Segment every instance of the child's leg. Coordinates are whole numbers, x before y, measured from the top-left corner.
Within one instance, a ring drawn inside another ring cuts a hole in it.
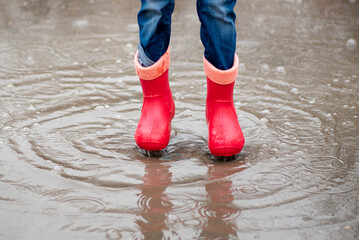
[[[236,0],[197,0],[197,10],[199,18],[201,22],[201,39],[205,49],[204,55],[209,62],[214,65],[217,69],[224,70],[230,69],[233,65],[236,46],[236,37],[235,20],[236,16],[233,9],[236,3]]]
[[[201,39],[205,48],[204,59],[204,67],[207,78],[207,88],[206,117],[209,129],[208,140],[209,149],[214,156],[231,156],[238,153],[242,150],[244,143],[244,137],[238,121],[233,101],[233,93],[234,83],[238,73],[238,58],[235,54],[236,43],[235,14],[233,9],[237,0],[197,0],[197,9],[201,24]]]
[[[163,150],[169,142],[171,130],[171,121],[174,116],[175,111],[175,107],[168,80],[168,70],[170,62],[170,51],[169,46],[171,23],[171,16],[174,9],[174,0],[141,0],[142,5],[138,15],[138,22],[140,30],[140,41],[134,61],[137,75],[139,76],[143,93],[143,103],[140,120],[139,120],[135,135],[135,141],[140,148],[151,151]]]
[[[141,0],[141,8],[137,16],[140,33],[140,42],[138,46],[139,54],[139,60],[141,64],[145,66],[149,66],[158,61],[163,55],[167,51],[169,44],[170,40],[171,26],[171,18],[174,8],[174,0]]]

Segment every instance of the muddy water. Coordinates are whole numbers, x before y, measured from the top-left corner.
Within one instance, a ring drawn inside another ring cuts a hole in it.
[[[243,152],[230,161],[223,162],[210,156],[206,143],[207,128],[204,116],[206,86],[202,63],[203,48],[199,39],[199,25],[194,1],[177,1],[173,20],[171,82],[177,109],[170,144],[162,156],[151,158],[135,146],[133,137],[141,107],[141,89],[133,68],[132,61],[138,38],[136,16],[139,6],[138,1],[56,1],[52,0],[26,1],[2,0],[0,4],[0,233],[1,239],[285,239],[359,239],[359,45],[359,1],[245,0],[237,3],[238,52],[241,64],[234,95],[239,118],[247,141]]]

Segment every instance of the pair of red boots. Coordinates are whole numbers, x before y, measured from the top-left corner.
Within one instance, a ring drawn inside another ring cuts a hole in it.
[[[168,144],[170,138],[171,128],[171,122],[175,113],[175,107],[168,80],[168,70],[170,62],[170,49],[153,65],[149,67],[143,67],[139,64],[137,52],[134,60],[136,72],[140,79],[143,92],[143,104],[140,118],[135,135],[135,140],[138,146],[142,149],[150,151],[155,151],[164,149]],[[226,70],[220,70],[216,68],[204,58],[204,69],[207,76],[206,118],[209,129],[208,144],[210,152],[216,156],[231,156],[237,154],[242,150],[245,140],[239,124],[233,102],[233,93],[234,83],[238,73],[238,68],[239,62],[236,54],[232,69]]]

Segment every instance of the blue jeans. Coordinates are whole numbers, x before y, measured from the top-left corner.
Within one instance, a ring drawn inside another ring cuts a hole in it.
[[[223,70],[227,70],[233,66],[236,43],[236,37],[235,20],[236,16],[233,10],[237,0],[197,0],[197,12],[201,23],[200,36],[205,49],[204,55],[209,62],[217,68]],[[140,32],[140,42],[138,46],[140,63],[144,66],[150,66],[155,62],[165,53],[169,46],[171,30],[171,17],[174,10],[174,0],[141,0],[141,8],[138,14],[138,21]]]

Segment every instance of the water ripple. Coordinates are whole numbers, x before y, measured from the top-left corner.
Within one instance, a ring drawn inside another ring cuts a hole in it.
[[[308,159],[308,163],[304,164],[304,166],[308,169],[313,171],[314,172],[340,172],[341,170],[345,170],[347,169],[346,164],[345,162],[338,158],[331,156],[318,156]]]
[[[359,194],[355,195],[347,197],[346,196],[346,200],[350,203],[353,203],[357,206],[359,203]]]
[[[108,74],[115,73],[123,73],[123,65],[121,59],[106,59],[102,60],[99,60],[89,65],[89,68],[97,72],[102,73],[110,73]]]
[[[290,176],[283,173],[277,172],[260,172],[255,175],[249,179],[249,183],[250,182],[258,186],[263,189],[275,189],[282,188],[286,186],[291,184],[293,182],[293,178]],[[257,191],[253,191],[254,193]]]
[[[358,194],[358,112],[358,52],[353,43],[358,42],[356,31],[358,17],[356,3],[325,0],[321,3],[297,0],[266,0],[239,1],[237,25],[239,36],[237,43],[240,60],[239,74],[234,91],[235,107],[238,111],[238,118],[247,141],[242,153],[224,162],[209,153],[207,143],[208,130],[205,119],[206,79],[202,64],[203,50],[199,36],[195,36],[200,27],[195,9],[186,1],[177,1],[177,17],[173,19],[174,34],[170,74],[170,83],[176,105],[176,115],[173,121],[170,144],[160,155],[147,154],[135,145],[134,134],[141,111],[142,95],[141,86],[133,68],[133,57],[138,40],[136,16],[140,2],[126,1],[120,4],[115,1],[25,1],[21,3],[7,0],[0,2],[1,15],[0,70],[0,166],[0,190],[1,214],[10,221],[2,227],[4,238],[41,238],[46,223],[46,236],[88,239],[239,239],[276,238],[340,239],[356,237]],[[181,21],[177,19],[190,19],[198,22]]]
[[[14,73],[18,74],[31,73],[42,73],[47,71],[51,71],[54,67],[58,68],[63,67],[68,65],[72,61],[61,50],[50,46],[42,45],[44,46],[30,46],[16,47],[4,49],[0,50],[0,70],[1,70],[7,73]]]
[[[241,211],[240,207],[233,203],[227,202],[213,202],[209,204],[204,204],[198,208],[198,213],[199,211],[200,216],[206,219],[217,219],[225,222],[228,221],[236,220],[241,215]]]
[[[198,199],[194,198],[195,197],[179,194],[168,194],[165,199],[172,203],[171,212],[178,214],[181,213],[188,213],[192,211],[198,207]]]
[[[64,215],[70,215],[77,216],[81,213],[93,214],[94,213],[99,214],[104,211],[106,207],[106,203],[104,202],[100,199],[87,196],[82,196],[84,197],[78,196],[74,197],[57,198],[56,200],[59,204],[57,210],[59,214]],[[51,213],[53,212],[50,208],[47,212],[47,213]]]

